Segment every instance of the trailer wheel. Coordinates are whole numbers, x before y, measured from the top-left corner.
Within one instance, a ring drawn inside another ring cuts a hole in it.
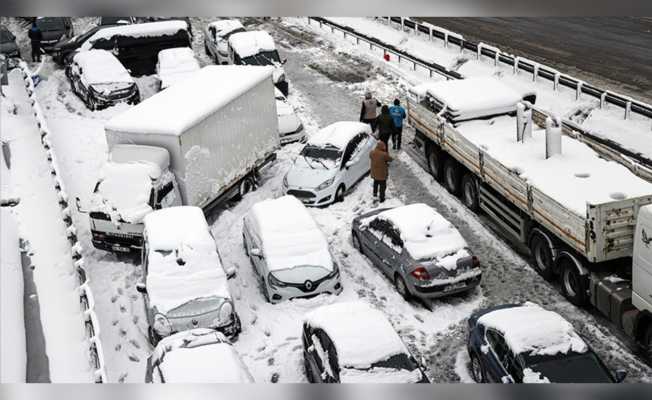
[[[437,181],[441,181],[442,173],[442,157],[441,150],[434,146],[430,146],[430,150],[427,153],[427,160],[428,168],[430,173]]]
[[[477,179],[471,173],[467,173],[462,180],[462,199],[465,205],[471,210],[477,212],[479,208],[478,185]]]
[[[444,163],[444,182],[446,187],[451,194],[457,195],[460,191],[460,169],[457,163],[454,159],[450,158]]]
[[[529,246],[530,251],[534,259],[534,265],[535,269],[545,280],[550,281],[554,277],[554,273],[553,269],[554,265],[554,249],[552,240],[545,233],[538,229],[534,229],[530,237]]]
[[[562,274],[561,285],[563,295],[573,304],[577,306],[585,306],[588,302],[588,290],[589,284],[588,275],[583,274],[580,261],[568,252],[562,252],[559,257],[558,262]]]

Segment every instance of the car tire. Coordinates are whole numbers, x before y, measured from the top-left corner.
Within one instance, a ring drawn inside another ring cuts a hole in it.
[[[316,383],[312,373],[312,369],[309,362],[304,355],[304,372],[309,383]]]
[[[534,261],[533,265],[536,272],[546,280],[551,281],[554,277],[554,256],[551,239],[546,234],[536,228],[532,233],[529,242],[529,248]]]
[[[271,296],[270,296],[267,284],[264,279],[261,279],[262,289],[265,300],[269,303],[273,303],[271,301]]]
[[[362,244],[358,234],[354,232],[352,234],[352,243],[354,248],[358,250],[361,254],[364,254]]]
[[[478,356],[474,353],[470,353],[470,369],[472,377],[476,383],[486,383],[486,376],[483,368]]]
[[[247,176],[243,178],[238,187],[238,192],[235,196],[235,199],[238,200],[242,199],[244,195],[254,190],[255,190],[256,186],[253,177],[249,176]]]
[[[244,251],[247,257],[249,257],[249,252],[246,240],[245,234],[243,232],[242,236],[243,244]]]
[[[204,43],[204,47],[205,53],[207,56],[211,56],[210,52],[206,43]]]
[[[95,101],[92,97],[89,96],[87,102],[87,108],[92,111],[96,111],[97,109],[97,105]]]
[[[153,347],[156,347],[158,343],[159,343],[161,339],[159,335],[155,332],[154,331],[152,327],[148,327],[148,339],[150,343]]]
[[[558,261],[561,274],[561,282],[562,294],[573,304],[580,307],[585,306],[589,301],[588,292],[589,281],[587,275],[582,275],[578,265],[579,261],[574,257],[568,253],[563,252],[560,256]]]
[[[442,154],[441,150],[437,147],[431,146],[429,151],[427,153],[427,163],[428,169],[430,173],[437,181],[441,181],[442,175]]]
[[[472,211],[477,212],[479,209],[479,204],[478,183],[477,179],[471,173],[467,173],[462,180],[462,199],[464,204]]]
[[[455,195],[459,194],[461,185],[460,172],[460,167],[457,162],[453,159],[449,157],[444,164],[443,175],[444,173],[444,180],[445,186],[450,193]]]
[[[407,301],[411,300],[412,296],[410,293],[404,280],[400,275],[401,274],[396,273],[394,279],[394,285],[398,293]]]
[[[336,203],[341,202],[344,200],[345,188],[344,184],[341,184],[337,189],[335,194],[334,201]]]

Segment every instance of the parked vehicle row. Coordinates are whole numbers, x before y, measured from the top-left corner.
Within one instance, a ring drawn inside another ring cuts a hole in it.
[[[19,48],[16,42],[16,38],[14,34],[7,28],[3,25],[0,25],[0,54],[2,54],[9,58],[20,58],[21,56]]]

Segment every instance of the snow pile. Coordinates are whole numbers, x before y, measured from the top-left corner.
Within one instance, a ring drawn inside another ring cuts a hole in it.
[[[90,51],[80,52],[75,55],[73,60],[80,66],[82,79],[86,85],[121,83],[133,84],[134,80],[125,68],[115,56],[111,52],[104,50],[88,50]]]
[[[532,356],[541,355],[554,355],[559,353],[566,354],[570,352],[583,353],[588,350],[588,346],[576,332],[572,325],[558,314],[544,309],[535,303],[527,302],[520,306],[496,310],[483,315],[478,319],[478,323],[488,328],[495,329],[502,333],[511,350],[518,354],[528,354]]]
[[[152,134],[179,135],[206,118],[217,110],[228,104],[266,79],[270,79],[273,69],[269,67],[251,66],[207,66],[186,79],[183,85],[175,85],[155,95],[111,119],[105,125],[105,129],[121,132],[135,132]]]
[[[250,31],[246,32],[239,32],[234,34],[229,37],[229,44],[233,50],[237,53],[240,58],[244,58],[252,56],[265,51],[272,51],[276,50],[275,44],[273,38],[266,31]]]
[[[310,137],[308,144],[317,147],[324,147],[333,146],[341,150],[343,150],[352,138],[361,133],[365,132],[371,134],[371,129],[369,125],[364,123],[351,121],[339,121],[325,127]]]
[[[222,334],[213,330],[200,328],[187,331],[183,331],[162,339],[156,348],[152,356],[152,362],[158,362],[166,383],[253,383],[253,378],[236,351]]]
[[[246,217],[256,228],[263,244],[263,251],[267,266],[270,271],[281,270],[301,266],[320,266],[332,272],[334,265],[325,236],[303,204],[293,196],[284,196],[279,198],[266,200],[256,203]]]
[[[162,89],[170,86],[186,79],[201,68],[191,48],[187,47],[174,48],[166,49],[159,52],[158,57],[157,71],[161,84]]]
[[[240,29],[244,29],[244,27],[240,21],[236,20],[218,20],[220,21],[215,21],[208,24],[209,27],[214,27],[216,31],[216,36],[223,37],[236,30]]]
[[[523,371],[523,378],[522,383],[528,383],[537,384],[546,383],[550,383],[549,379],[544,376],[539,372],[533,371],[533,370],[529,368],[525,368]]]
[[[361,301],[355,302],[343,302],[320,307],[308,313],[305,318],[305,322],[312,327],[324,330],[333,341],[337,354],[340,366],[361,369],[369,368],[374,363],[386,360],[392,356],[409,352],[390,323],[382,312]],[[371,336],[365,333],[374,333]]]
[[[116,36],[139,37],[146,37],[166,35],[174,35],[180,31],[188,31],[188,26],[185,20],[170,20],[164,21],[115,26],[100,29],[94,34],[81,46],[81,50],[89,50],[94,42],[102,39],[109,40]]]
[[[148,268],[146,282],[150,304],[163,314],[194,299],[217,297],[230,299],[226,275],[224,271],[212,237],[202,211],[197,207],[171,207],[150,213],[144,219],[148,250]]]
[[[24,383],[26,379],[26,345],[24,311],[23,304],[24,286],[20,254],[18,230],[16,220],[12,211],[6,207],[0,207],[0,314],[2,318],[0,325],[0,348],[2,352],[0,359],[0,383]]]

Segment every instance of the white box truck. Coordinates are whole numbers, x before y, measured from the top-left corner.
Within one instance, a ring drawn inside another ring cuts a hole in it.
[[[258,171],[276,157],[275,152],[280,146],[277,126],[276,107],[271,67],[239,66],[206,66],[180,84],[172,86],[108,121],[105,126],[106,137],[109,149],[109,158],[95,187],[89,215],[93,245],[97,248],[112,251],[128,252],[142,246],[142,218],[153,210],[180,204],[202,207],[205,212],[227,199],[243,194],[255,188]]]

